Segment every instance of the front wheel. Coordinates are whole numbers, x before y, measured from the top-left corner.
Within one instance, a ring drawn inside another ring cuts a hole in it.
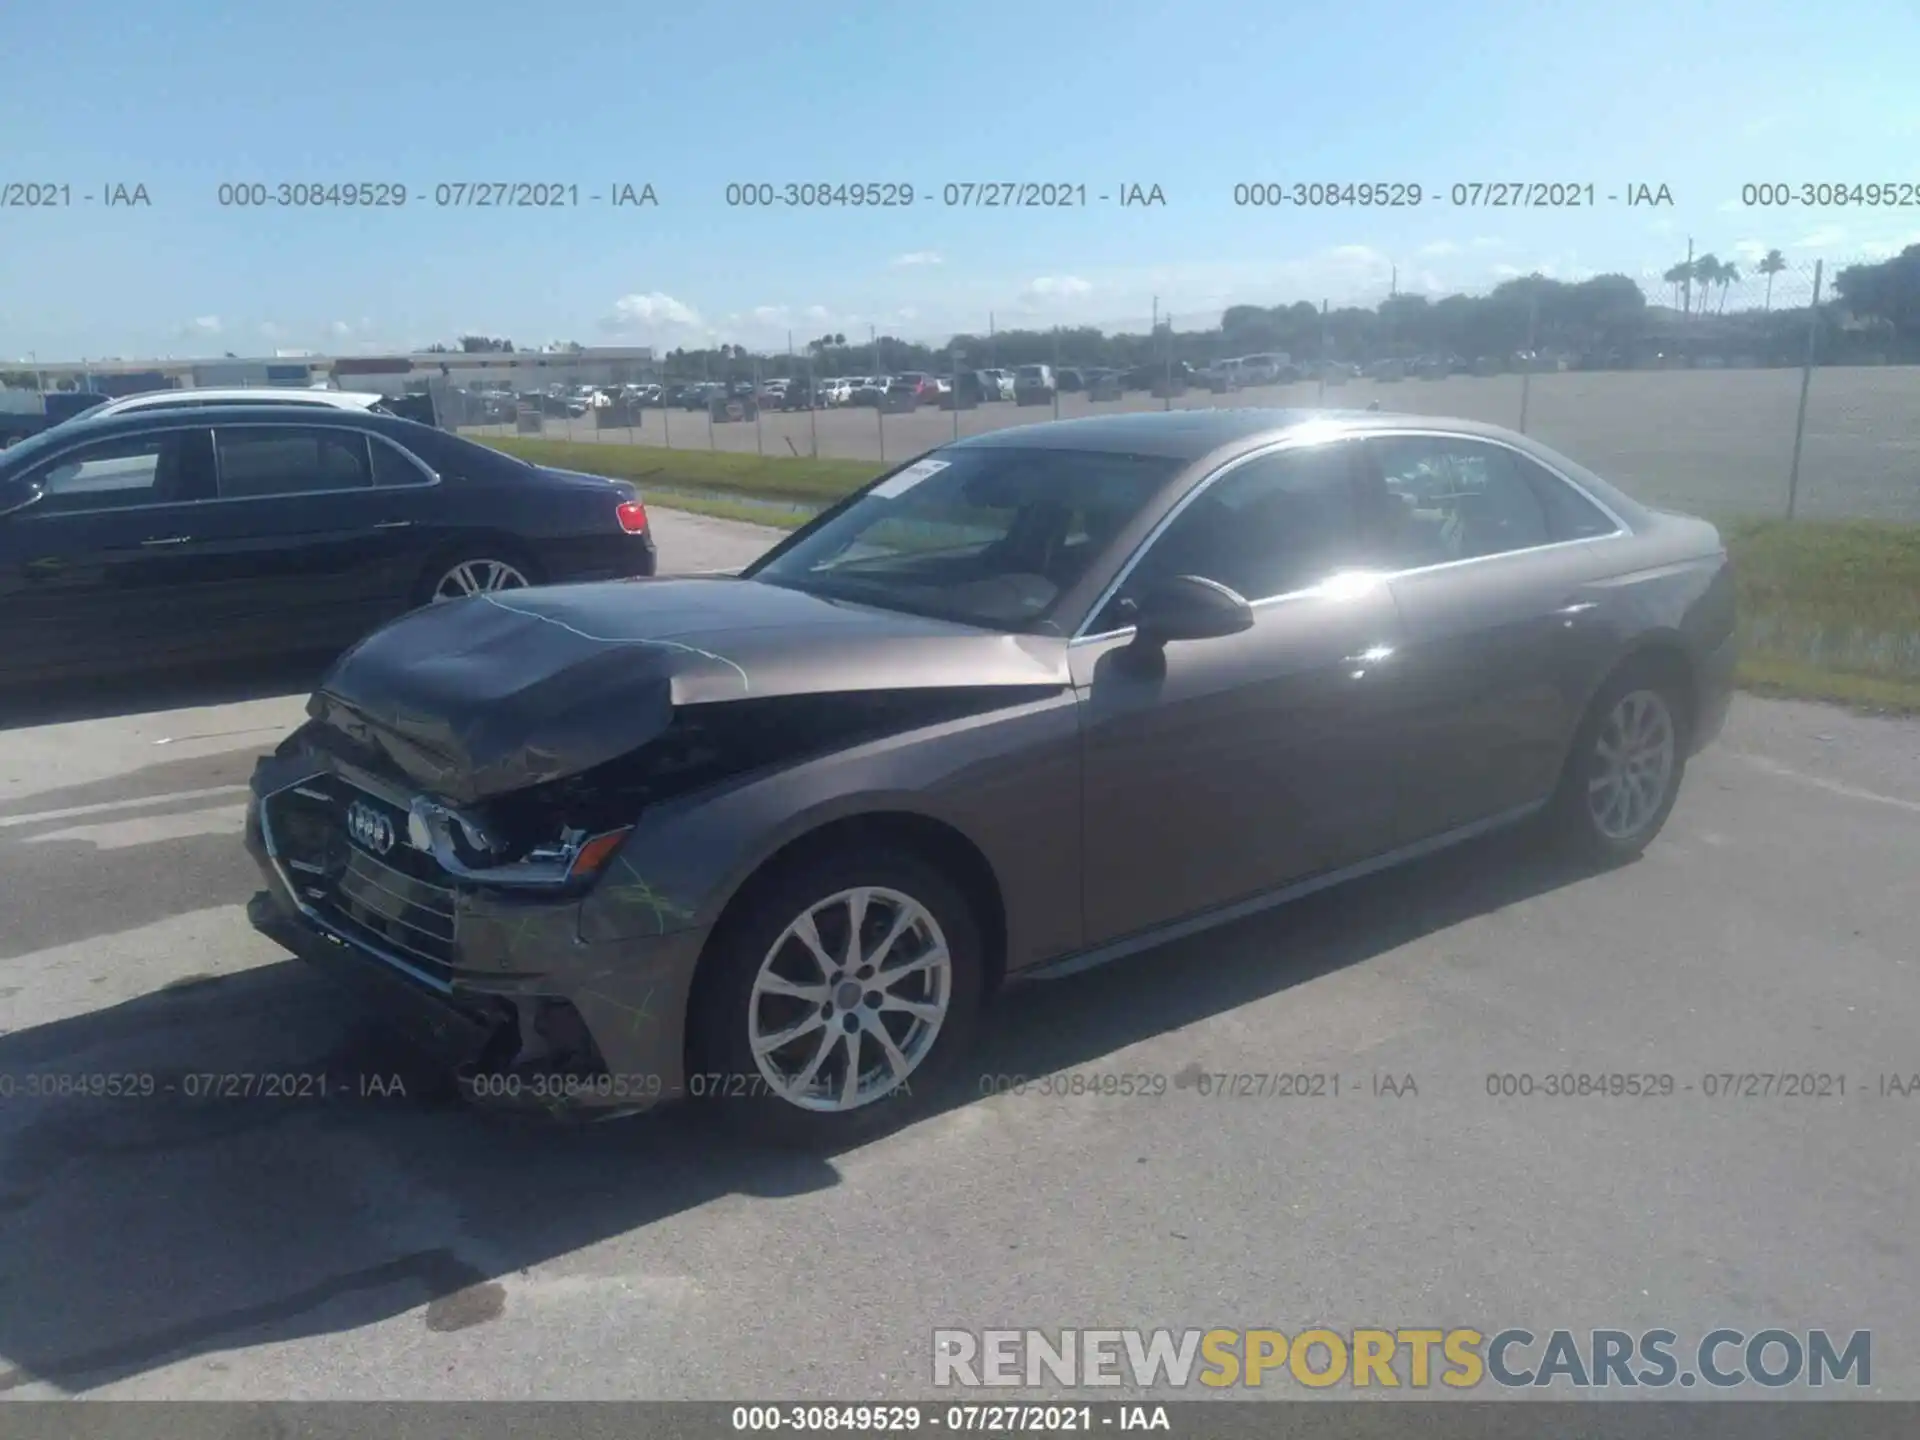
[[[1561,838],[1586,859],[1601,864],[1619,863],[1639,855],[1664,827],[1678,796],[1687,757],[1687,710],[1673,681],[1650,668],[1634,667],[1607,683],[1592,703],[1575,739],[1551,815]]]
[[[983,968],[979,929],[964,894],[935,867],[910,853],[860,848],[814,856],[769,877],[746,896],[715,934],[696,1011],[688,1090],[731,1128],[758,1140],[810,1146],[843,1144],[898,1127],[920,1108],[939,1078],[968,1047],[980,1008]]]

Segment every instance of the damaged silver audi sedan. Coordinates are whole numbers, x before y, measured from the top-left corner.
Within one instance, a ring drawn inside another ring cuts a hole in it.
[[[894,470],[795,532],[739,576],[629,580],[478,595],[403,616],[343,656],[310,700],[307,722],[257,767],[247,838],[267,882],[249,910],[255,925],[298,955],[371,987],[379,1004],[461,1072],[473,1097],[617,1113],[689,1095],[760,1136],[835,1144],[897,1123],[964,1052],[987,993],[1008,980],[1074,971],[1509,824],[1535,823],[1601,864],[1634,857],[1666,823],[1687,761],[1722,725],[1734,666],[1732,576],[1712,525],[1646,508],[1564,457],[1493,426],[1371,413],[1209,410],[1106,417],[1010,429],[963,440]]]

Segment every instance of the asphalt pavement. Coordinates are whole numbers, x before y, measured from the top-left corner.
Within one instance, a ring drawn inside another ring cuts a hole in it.
[[[1920,1100],[1885,1088],[1920,1071],[1920,726],[1741,696],[1721,742],[1693,764],[1669,828],[1639,863],[1599,876],[1568,873],[1516,837],[1493,840],[1081,976],[1010,993],[998,1006],[978,1061],[929,1119],[830,1158],[758,1154],[720,1141],[688,1112],[569,1129],[473,1115],[347,1000],[249,929],[240,909],[257,884],[239,841],[244,786],[254,758],[296,723],[310,675],[290,671],[49,699],[0,721],[0,1391],[16,1398],[929,1398],[935,1328],[1274,1327],[1670,1328],[1690,1340],[1713,1328],[1873,1331],[1873,1394],[1920,1399],[1914,1198],[1920,1187]],[[660,511],[655,522],[672,569],[732,569],[772,533]],[[1673,1076],[1671,1095],[1547,1097],[1544,1076]],[[205,1098],[203,1076],[292,1076],[302,1099]],[[1321,1076],[1310,1096],[1223,1094],[1200,1074]],[[154,1078],[152,1095],[27,1094],[48,1077]],[[1816,1099],[1708,1079],[1749,1074],[1831,1076]]]

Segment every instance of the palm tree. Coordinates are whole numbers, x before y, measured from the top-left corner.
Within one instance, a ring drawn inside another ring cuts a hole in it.
[[[1767,282],[1765,309],[1769,312],[1773,277],[1787,268],[1783,255],[1778,249],[1771,249],[1759,263],[1757,268],[1759,273],[1766,276]]]
[[[1673,287],[1676,305],[1681,297],[1681,287],[1690,277],[1691,271],[1687,261],[1680,261],[1664,272],[1662,278]]]
[[[1722,270],[1722,263],[1709,252],[1697,258],[1694,263],[1692,277],[1701,292],[1701,310],[1697,313],[1706,314],[1707,297],[1712,287],[1718,283]]]
[[[1736,265],[1730,262],[1720,267],[1717,277],[1721,292],[1721,301],[1718,313],[1724,313],[1725,306],[1729,290],[1732,284],[1740,283],[1742,276]]]

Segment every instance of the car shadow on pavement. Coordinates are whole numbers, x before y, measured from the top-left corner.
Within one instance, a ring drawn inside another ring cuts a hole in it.
[[[309,654],[246,664],[226,663],[175,667],[162,672],[89,680],[62,680],[25,687],[0,688],[0,731],[214,706],[309,693],[325,671],[330,656]]]
[[[462,1107],[450,1084],[317,973],[293,961],[177,986],[105,1009],[0,1036],[0,1337],[0,1392],[41,1381],[74,1394],[222,1350],[338,1333],[413,1316],[429,1332],[515,1322],[514,1275],[620,1235],[646,1246],[646,1228],[724,1196],[796,1196],[839,1184],[834,1155],[756,1151],[725,1140],[696,1108],[577,1127],[479,1114]],[[980,1076],[1062,1071],[1383,954],[1416,939],[1569,883],[1582,873],[1544,858],[1522,837],[1496,837],[1075,978],[1007,991],[976,1054],[935,1100],[934,1115],[979,1103]]]

